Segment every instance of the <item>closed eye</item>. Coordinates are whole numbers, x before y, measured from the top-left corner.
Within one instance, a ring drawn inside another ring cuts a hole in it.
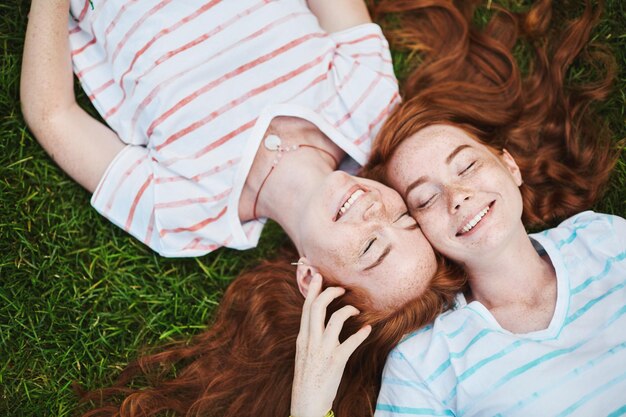
[[[417,206],[418,209],[421,209],[426,207],[434,200],[435,196],[436,195],[433,195],[427,200],[423,203]]]
[[[377,238],[374,238],[370,240],[367,245],[364,251],[363,250],[363,254],[366,254],[373,244],[376,239]]]
[[[418,228],[417,222],[411,217],[408,211],[403,213],[399,216],[393,224],[401,222],[400,226],[407,230],[414,230]]]
[[[405,212],[404,212],[393,222],[395,223],[403,219],[404,216],[408,216],[409,214],[409,212],[407,211]]]
[[[473,161],[473,162],[469,164],[466,168],[461,171],[459,175],[461,175],[467,172],[468,171],[475,165],[476,161]]]

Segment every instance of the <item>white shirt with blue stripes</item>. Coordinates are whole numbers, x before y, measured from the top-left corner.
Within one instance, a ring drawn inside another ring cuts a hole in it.
[[[545,250],[556,269],[558,294],[554,315],[547,329],[525,334],[514,334],[502,328],[483,305],[475,301],[467,304],[461,296],[457,309],[443,314],[431,325],[407,336],[390,354],[383,375],[382,386],[376,409],[376,417],[398,416],[626,416],[626,221],[619,217],[587,211],[570,218],[557,227],[531,236],[539,250]]]

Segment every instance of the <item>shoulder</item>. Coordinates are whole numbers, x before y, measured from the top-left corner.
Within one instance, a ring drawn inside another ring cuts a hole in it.
[[[569,218],[562,222],[558,227],[572,227],[568,225],[590,225],[592,224],[609,228],[618,227],[624,227],[626,224],[626,220],[621,217],[615,215],[595,212],[590,210],[579,213]]]
[[[438,360],[447,360],[449,351],[455,347],[457,343],[474,333],[474,330],[482,324],[482,318],[472,309],[471,305],[463,305],[455,309],[442,314],[431,324],[411,333],[407,334],[391,353],[390,358],[395,356],[401,362],[423,362],[427,357],[432,364]]]
[[[565,246],[577,246],[581,245],[585,246],[602,244],[611,246],[622,251],[626,248],[626,220],[618,216],[590,211],[585,211],[567,219],[554,228],[545,230],[545,231],[530,236],[539,240],[547,239],[553,242],[560,249]]]
[[[482,319],[472,311],[470,305],[442,314],[434,323],[407,335],[389,354],[383,373],[382,386],[377,407],[377,412],[387,411],[399,405],[424,409],[441,410],[446,407],[442,401],[457,384],[457,368],[453,363],[453,358],[458,358],[465,347],[470,346],[480,330]]]
[[[576,215],[564,221],[556,227],[531,235],[548,253],[557,270],[561,264],[562,272],[568,271],[572,286],[585,282],[591,277],[604,276],[610,273],[612,277],[620,279],[626,269],[626,222],[622,217],[587,211]]]

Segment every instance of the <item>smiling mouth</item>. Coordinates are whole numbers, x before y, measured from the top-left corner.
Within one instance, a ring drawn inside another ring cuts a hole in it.
[[[345,198],[342,204],[337,212],[335,217],[335,221],[339,220],[356,202],[358,199],[366,193],[366,190],[358,186],[350,191]]]
[[[469,221],[457,232],[456,236],[460,236],[465,234],[471,231],[483,219],[490,210],[493,203],[492,202],[477,214]]]

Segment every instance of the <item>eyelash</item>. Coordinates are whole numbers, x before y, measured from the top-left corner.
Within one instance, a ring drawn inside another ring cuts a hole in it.
[[[373,245],[377,238],[373,238],[367,243],[366,247],[363,252],[363,255],[365,255]],[[410,215],[408,211],[407,211],[398,217],[394,223],[400,221],[403,217],[408,216]],[[417,228],[417,225],[414,226]]]
[[[418,206],[417,205],[417,209],[421,209],[426,208],[429,204],[436,196],[437,195],[433,195],[433,196],[429,198],[426,202],[423,203]]]
[[[475,165],[476,161],[473,161],[464,169],[458,174],[461,175],[465,173],[469,170]]]
[[[460,172],[459,171],[459,175],[462,175],[466,173],[474,167],[477,161],[473,161],[465,168]],[[416,207],[418,208],[416,209],[421,209],[426,208],[429,204],[436,196],[437,195],[433,195],[425,202]]]
[[[376,238],[374,238],[370,240],[367,245],[363,253],[364,254],[366,254],[373,244],[375,242]]]
[[[404,217],[409,215],[409,212],[407,211],[403,213],[398,217],[397,217],[396,221],[394,223],[399,221]]]

